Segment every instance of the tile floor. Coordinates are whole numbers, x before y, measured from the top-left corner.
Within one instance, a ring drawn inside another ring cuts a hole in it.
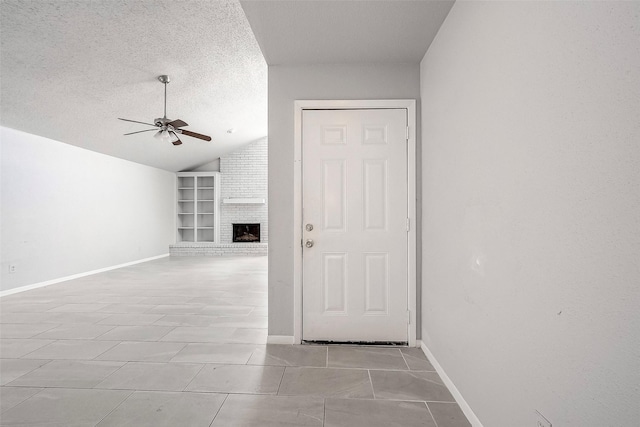
[[[461,427],[470,424],[420,349],[363,347],[267,345],[267,257],[220,257],[216,258],[166,258],[0,298],[0,425],[95,426],[319,426],[380,427],[402,426]]]

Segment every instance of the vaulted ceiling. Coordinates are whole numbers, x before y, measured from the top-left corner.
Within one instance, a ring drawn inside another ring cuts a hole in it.
[[[0,8],[0,125],[42,136],[98,152],[171,171],[187,170],[212,161],[224,154],[267,135],[267,64],[372,63],[405,62],[418,64],[454,2],[425,0],[347,1],[128,0],[1,0]],[[150,128],[117,120],[121,117],[149,123],[163,115],[163,86],[156,78],[162,74],[169,74],[167,112],[168,118],[185,120],[190,126],[186,129],[212,136],[212,143],[183,136],[184,144],[177,147],[153,138],[154,131],[127,136],[122,134]]]
[[[267,135],[267,66],[238,1],[87,0],[1,0],[0,123],[5,126],[140,163],[172,171],[184,170],[216,159],[222,154]],[[148,123],[163,115],[163,85],[155,78],[162,74],[169,74],[167,116],[174,119],[181,118],[190,125],[187,129],[212,136],[212,143],[183,136],[184,144],[177,147],[153,138],[154,131],[123,137],[124,133],[150,128],[141,125],[119,121],[118,116]],[[226,133],[233,127],[236,133]]]

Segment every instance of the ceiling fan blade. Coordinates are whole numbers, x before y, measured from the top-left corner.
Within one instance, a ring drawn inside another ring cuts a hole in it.
[[[157,131],[157,128],[153,128],[155,129],[150,129],[134,132],[128,133],[123,134],[125,135],[129,135],[145,132],[153,131]]]
[[[185,122],[179,119],[177,119],[169,123],[166,124],[169,125],[170,125],[174,127],[174,128],[178,128],[186,126],[188,126],[189,125]]]
[[[182,144],[182,142],[177,136],[176,134],[176,140],[171,142],[173,143],[172,144],[176,146]]]
[[[211,141],[211,137],[209,136],[193,132],[186,130],[182,129],[180,130],[182,134],[207,141]]]
[[[157,126],[154,124],[143,122],[132,120],[121,118],[117,118],[120,120],[130,122],[136,123],[143,124],[151,126]]]

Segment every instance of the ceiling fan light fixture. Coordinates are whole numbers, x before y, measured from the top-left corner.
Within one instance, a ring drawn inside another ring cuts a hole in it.
[[[163,141],[164,142],[171,142],[173,141],[172,136],[166,129],[165,130],[161,130],[154,134],[154,137]]]

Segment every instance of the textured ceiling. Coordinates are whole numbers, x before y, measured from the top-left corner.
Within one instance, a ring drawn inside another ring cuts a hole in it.
[[[338,1],[257,1],[241,0],[241,4],[254,32],[268,65],[291,64],[351,63],[419,63],[455,1],[413,0],[362,1],[358,0]]]
[[[267,135],[267,66],[238,1],[87,0],[1,0],[0,125],[9,127],[114,156],[172,171],[184,170],[212,161],[222,154]],[[169,74],[172,80],[168,87],[167,117],[184,119],[190,125],[187,129],[212,136],[213,143],[183,136],[184,144],[176,147],[153,138],[153,132],[129,136],[123,133],[146,129],[144,125],[118,121],[117,116],[150,123],[163,114],[163,85],[155,79],[159,74]],[[233,135],[225,132],[231,128],[237,129]]]
[[[172,171],[187,170],[212,161],[223,154],[267,135],[267,64],[287,64],[420,62],[454,1],[358,1],[241,1],[208,0],[0,0],[0,125],[9,127],[110,155]],[[213,143],[183,136],[184,144],[177,147],[153,138],[154,131],[123,137],[124,133],[145,129],[144,125],[118,121],[117,116],[149,123],[163,114],[163,85],[155,78],[161,74],[169,74],[167,116],[182,119],[191,125],[186,129],[212,136]]]

